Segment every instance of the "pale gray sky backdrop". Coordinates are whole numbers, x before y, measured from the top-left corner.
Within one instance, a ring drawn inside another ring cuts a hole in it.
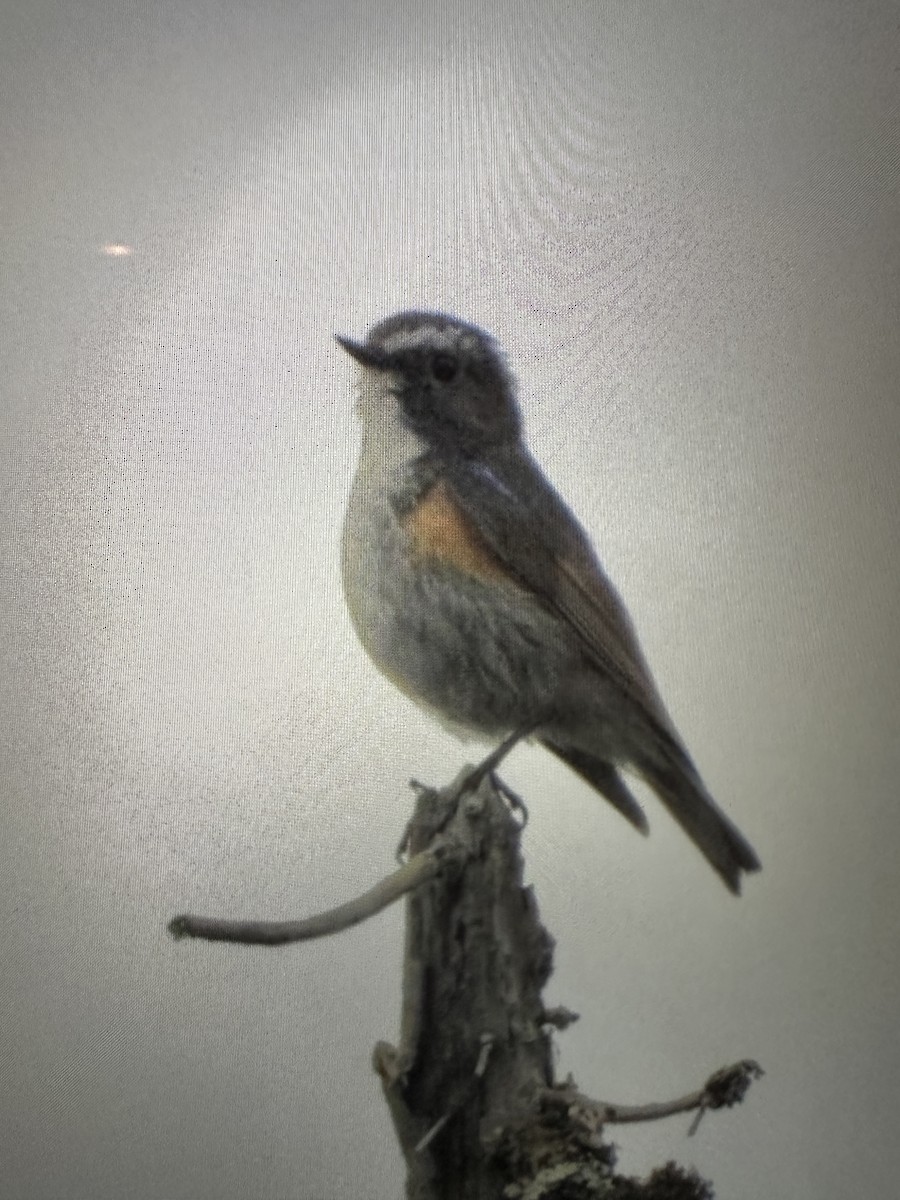
[[[444,782],[478,749],[460,746],[377,675],[354,640],[339,591],[338,534],[357,448],[349,363],[331,342],[405,306],[443,307],[490,328],[510,352],[533,450],[580,514],[631,608],[662,691],[712,790],[758,848],[766,869],[735,902],[652,798],[646,842],[545,752],[518,749],[505,774],[529,802],[528,871],[559,950],[547,998],[583,1014],[560,1040],[560,1067],[598,1098],[633,1103],[681,1094],[736,1057],[755,1056],[768,1072],[742,1110],[707,1120],[689,1142],[684,1120],[616,1131],[623,1170],[639,1173],[674,1156],[712,1178],[723,1198],[887,1196],[899,1171],[900,842],[900,191],[900,23],[891,1],[407,4],[33,2],[0,7],[0,681],[0,1171],[7,1200],[332,1200],[399,1195],[402,1169],[369,1057],[375,1040],[397,1036],[402,926],[399,910],[332,941],[274,953],[170,942],[163,925],[176,910],[286,918],[340,902],[386,872],[409,809],[408,777]]]

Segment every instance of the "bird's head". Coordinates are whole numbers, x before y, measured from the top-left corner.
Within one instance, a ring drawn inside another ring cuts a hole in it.
[[[431,449],[471,454],[517,440],[522,426],[512,378],[503,355],[491,337],[477,327],[443,314],[412,311],[393,315],[374,326],[361,344],[340,336],[335,340],[359,363],[362,371],[359,409],[364,425],[374,421],[387,426],[397,423],[401,431],[408,430]]]

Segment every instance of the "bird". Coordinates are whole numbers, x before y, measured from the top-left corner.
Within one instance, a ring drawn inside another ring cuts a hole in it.
[[[627,771],[647,783],[732,893],[739,894],[744,873],[759,871],[761,863],[748,841],[710,796],[661,699],[626,607],[605,573],[590,538],[527,448],[515,380],[498,342],[479,327],[445,313],[413,310],[396,313],[372,326],[363,342],[335,334],[336,342],[357,362],[356,403],[362,442],[344,519],[341,550],[343,592],[352,625],[369,658],[392,683],[457,734],[499,740],[521,729],[568,765],[641,832],[648,832],[647,817],[622,774]]]

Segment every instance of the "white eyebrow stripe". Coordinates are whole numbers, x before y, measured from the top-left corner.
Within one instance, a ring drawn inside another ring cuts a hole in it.
[[[400,330],[384,340],[382,344],[386,353],[390,354],[427,346],[432,347],[436,350],[452,350],[456,348],[455,330],[443,330],[431,325],[416,329]]]

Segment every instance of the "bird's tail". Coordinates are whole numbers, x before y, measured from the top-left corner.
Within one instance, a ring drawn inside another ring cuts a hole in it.
[[[558,745],[545,740],[544,745],[554,753],[605,797],[629,822],[645,835],[650,831],[647,819],[642,809],[613,765],[596,756],[575,747]]]
[[[665,765],[640,763],[639,770],[669,811],[734,894],[740,894],[742,873],[760,871],[761,863],[751,845],[710,796],[686,753],[680,752],[676,760]]]
[[[657,794],[669,811],[733,893],[740,894],[742,872],[758,871],[761,865],[756,853],[737,828],[719,808],[706,790],[686,752],[674,740],[665,742],[667,752],[664,766],[659,761],[635,763],[635,767]],[[595,788],[634,825],[646,834],[648,827],[643,811],[612,764],[581,749],[545,741],[544,744]]]

